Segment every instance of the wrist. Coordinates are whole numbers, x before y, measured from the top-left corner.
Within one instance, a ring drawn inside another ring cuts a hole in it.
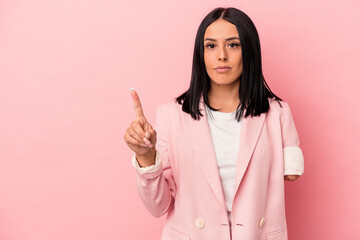
[[[143,155],[139,155],[135,154],[136,155],[136,159],[138,162],[140,167],[144,167],[153,165],[155,164],[155,160],[156,152],[155,146],[153,146],[147,153]]]

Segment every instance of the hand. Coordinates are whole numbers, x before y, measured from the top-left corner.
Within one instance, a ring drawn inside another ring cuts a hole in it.
[[[300,177],[300,175],[285,175],[284,178],[284,180],[290,181],[294,181]]]
[[[133,101],[135,111],[136,115],[136,120],[134,120],[128,128],[124,136],[125,143],[130,147],[130,149],[136,153],[136,156],[144,156],[155,146],[157,139],[157,134],[155,130],[147,121],[144,115],[140,100],[136,91],[131,89],[131,93]]]

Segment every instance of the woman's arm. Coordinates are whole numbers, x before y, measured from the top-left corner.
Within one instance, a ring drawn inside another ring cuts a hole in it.
[[[167,137],[166,122],[160,105],[156,110],[155,129],[157,133],[156,151],[154,145],[152,153],[147,156],[149,158],[155,159],[155,165],[151,165],[144,168],[136,169],[136,176],[138,192],[144,205],[151,214],[155,217],[160,217],[166,213],[173,205],[176,192],[176,187],[172,172],[169,156]],[[141,159],[145,162],[150,162],[150,159]]]

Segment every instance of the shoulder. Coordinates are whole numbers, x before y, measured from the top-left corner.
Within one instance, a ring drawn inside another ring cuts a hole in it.
[[[181,110],[181,107],[183,107],[179,104],[173,99],[160,103],[157,107],[157,109],[162,110],[160,111],[165,112],[169,113],[169,112]]]
[[[269,102],[269,112],[267,113],[274,115],[280,116],[281,119],[286,115],[290,113],[291,115],[291,112],[290,107],[288,102],[283,100],[281,102],[280,100],[278,101],[274,98],[268,98]]]
[[[179,120],[180,112],[183,106],[174,101],[176,100],[169,100],[159,104],[156,108],[155,123],[155,128],[160,131],[165,128],[169,130],[166,130],[167,134],[170,134],[173,129],[176,129],[176,126],[178,126]]]
[[[182,110],[182,105],[178,104],[175,99],[171,99],[161,103],[156,107],[156,115],[162,115],[165,117],[169,116],[174,117],[179,115],[179,114]]]

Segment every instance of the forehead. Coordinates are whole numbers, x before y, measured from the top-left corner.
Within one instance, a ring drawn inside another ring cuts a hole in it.
[[[239,37],[237,29],[235,25],[227,21],[222,19],[218,19],[209,25],[206,30],[204,36],[204,38],[208,37],[211,38],[220,39],[224,39],[230,37]]]

